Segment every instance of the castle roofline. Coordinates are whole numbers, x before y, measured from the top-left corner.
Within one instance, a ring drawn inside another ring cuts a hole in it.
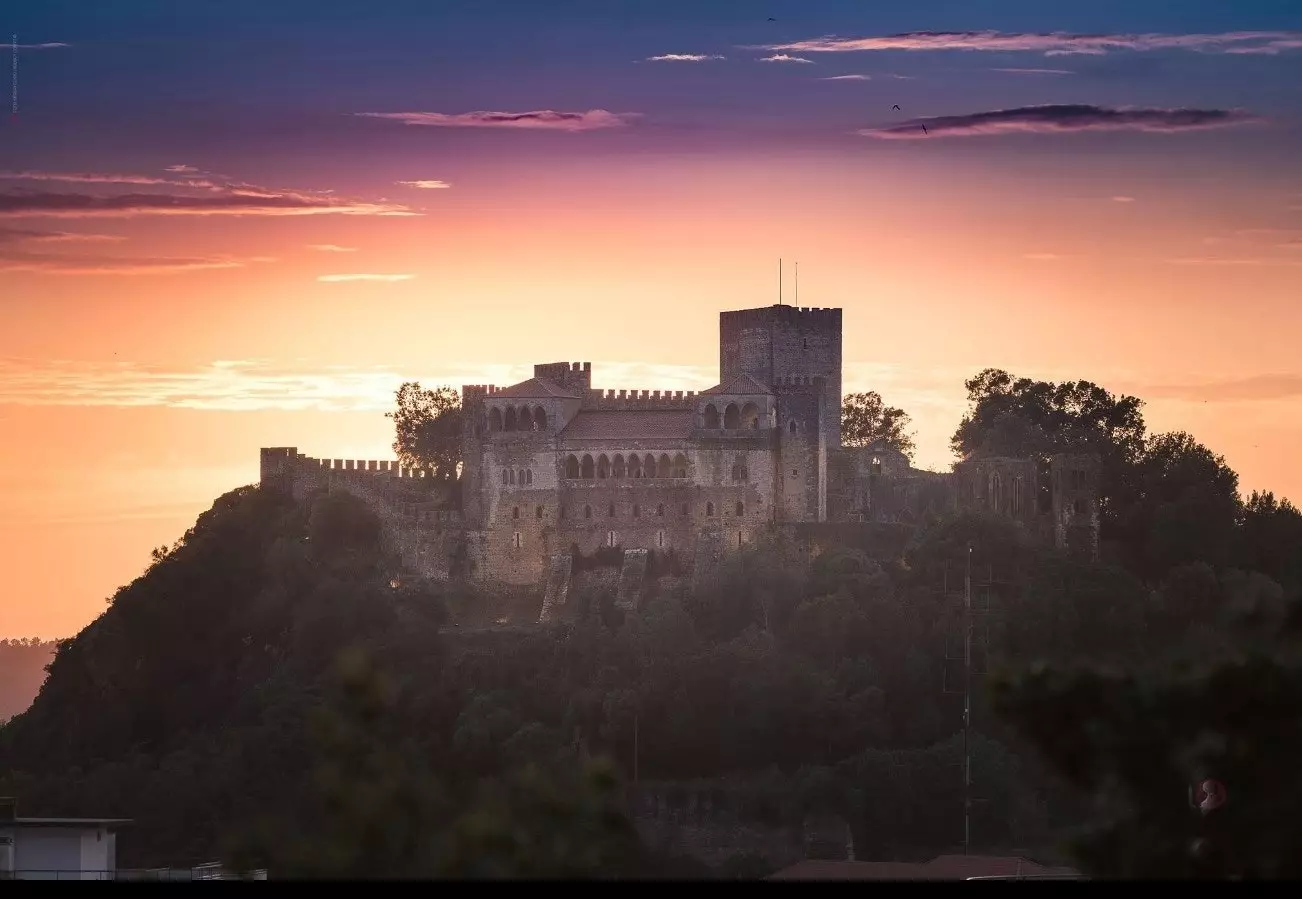
[[[701,392],[702,395],[732,395],[741,396],[764,395],[773,395],[772,390],[749,374],[743,373],[734,378],[726,384],[717,385]]]
[[[565,398],[578,399],[579,395],[544,378],[535,377],[519,383],[500,389],[493,394],[493,398],[513,398],[536,399]]]

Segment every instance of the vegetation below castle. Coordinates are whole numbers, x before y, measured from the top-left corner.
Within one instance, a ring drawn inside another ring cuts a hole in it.
[[[630,783],[707,783],[744,817],[781,823],[832,812],[850,822],[858,858],[901,858],[950,850],[962,841],[961,702],[957,689],[962,584],[970,553],[979,604],[990,598],[976,660],[982,675],[974,709],[972,850],[1048,849],[1084,822],[1096,826],[1077,856],[1091,873],[1177,875],[1206,870],[1277,874],[1298,863],[1284,809],[1299,798],[1290,766],[1302,742],[1302,674],[1288,648],[1301,581],[1302,515],[1266,495],[1241,503],[1224,462],[1186,437],[1140,438],[1110,458],[1110,528],[1129,541],[1108,565],[1080,562],[1034,543],[1004,518],[954,516],[919,532],[901,557],[878,562],[852,551],[829,551],[808,562],[776,539],[732,555],[699,590],[655,590],[636,615],[618,615],[608,594],[575,599],[589,614],[546,627],[463,633],[447,625],[478,599],[469,585],[410,580],[386,551],[380,523],[363,503],[342,492],[295,500],[247,487],[226,495],[76,638],[61,644],[37,702],[0,731],[0,794],[19,796],[25,813],[119,815],[137,820],[118,839],[121,866],[175,865],[221,858],[272,867],[276,876],[630,876],[702,872],[640,840],[630,820]],[[1229,834],[1213,834],[1228,856],[1190,856],[1186,784],[1209,771],[1230,784]],[[1026,438],[1027,412],[1011,412],[1006,389],[997,415],[977,403],[960,433],[975,446]],[[1058,416],[1054,440],[1076,420]],[[1091,674],[1100,665],[1128,675]]]

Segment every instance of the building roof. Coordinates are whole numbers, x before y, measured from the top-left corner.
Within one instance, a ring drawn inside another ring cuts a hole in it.
[[[771,875],[769,880],[837,880],[841,881],[900,880],[964,880],[974,877],[1001,877],[1010,876],[1043,877],[1048,876],[1079,877],[1080,873],[1070,868],[1044,866],[1022,858],[1012,857],[944,855],[925,863],[837,861],[807,860]]]
[[[525,381],[501,389],[490,395],[493,398],[519,398],[536,399],[559,398],[578,398],[578,394],[557,384],[545,378],[534,377]]]
[[[695,410],[689,409],[653,410],[645,409],[618,410],[580,411],[559,434],[560,440],[611,439],[641,440],[646,439],[667,439],[680,440],[689,438],[695,426]]]
[[[702,395],[714,394],[748,396],[757,395],[772,395],[772,390],[749,374],[744,373],[734,377],[731,381],[717,385],[701,392]]]

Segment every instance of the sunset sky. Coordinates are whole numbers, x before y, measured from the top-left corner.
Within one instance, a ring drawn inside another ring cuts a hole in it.
[[[508,384],[529,376],[533,362],[591,360],[597,387],[700,390],[717,382],[718,311],[776,303],[779,257],[785,261],[784,298],[803,305],[843,307],[846,390],[873,389],[914,416],[921,466],[949,466],[948,440],[964,408],[963,380],[988,366],[1045,379],[1084,378],[1144,398],[1151,430],[1189,430],[1240,472],[1242,487],[1302,497],[1302,4],[1289,0],[1202,4],[1179,0],[865,3],[861,0],[333,2],[31,0],[6,4],[0,32],[6,86],[17,34],[17,86],[0,123],[0,459],[0,636],[69,637],[98,615],[115,589],[143,572],[151,547],[174,541],[219,494],[257,479],[259,446],[293,445],[312,456],[390,459],[392,394],[399,382]]]

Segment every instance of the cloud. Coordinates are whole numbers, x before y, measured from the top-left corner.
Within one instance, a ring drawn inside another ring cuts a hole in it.
[[[1271,54],[1302,48],[1302,31],[1245,31],[1210,34],[1130,34],[1092,35],[1061,32],[1045,33],[1008,33],[986,30],[961,32],[910,32],[888,36],[857,38],[828,37],[749,48],[782,51],[811,52],[926,51],[957,50],[1003,52],[1041,52],[1048,56],[1069,55],[1101,55],[1114,51],[1148,51],[1180,49],[1206,53]]]
[[[599,109],[582,112],[562,112],[547,110],[514,113],[510,112],[478,111],[455,114],[428,112],[404,112],[388,113],[370,112],[356,113],[356,116],[394,120],[410,125],[441,127],[487,127],[550,130],[577,132],[628,126],[640,113],[615,113]]]
[[[307,248],[324,252],[355,252],[357,248],[330,244],[310,244]]]
[[[1135,201],[1135,197],[1120,195],[1110,197],[1113,202],[1124,203],[1130,203]]]
[[[1289,266],[1302,265],[1302,260],[1284,258],[1278,259],[1231,257],[1182,257],[1162,260],[1168,264],[1202,266],[1263,266],[1278,265]]]
[[[238,215],[284,216],[328,214],[361,215],[420,215],[395,204],[350,202],[298,193],[231,191],[223,194],[197,197],[168,194],[128,194],[113,196],[95,196],[80,194],[24,192],[0,192],[0,217],[43,217],[66,218],[99,217],[128,217],[144,215]]]
[[[779,53],[772,56],[762,58],[760,62],[797,63],[812,64],[812,60],[800,57],[791,56],[783,53]]]
[[[41,242],[101,242],[126,240],[124,236],[103,234],[23,229],[0,227],[0,244],[24,241]]]
[[[15,180],[47,181],[79,183],[126,184],[158,186],[175,186],[221,190],[222,185],[208,179],[179,179],[117,173],[65,173],[30,171],[0,171],[0,179]]]
[[[359,273],[357,274],[339,274],[321,275],[317,277],[316,281],[331,283],[341,282],[362,281],[396,282],[414,279],[415,274],[383,274]]]
[[[992,68],[991,71],[1008,74],[1021,75],[1062,75],[1075,74],[1069,70],[1046,68],[1017,68]]]
[[[417,180],[413,181],[400,181],[396,184],[422,189],[446,189],[451,187],[450,183],[439,180]]]
[[[696,62],[726,59],[722,55],[688,54],[671,53],[657,56],[649,57],[645,61],[665,61]]]
[[[818,79],[820,80],[847,81],[866,81],[871,80],[871,76],[862,74],[848,74],[846,75],[831,76]]]
[[[265,257],[236,258],[230,257],[184,258],[154,257],[128,257],[61,255],[9,252],[0,254],[0,272],[10,273],[23,272],[56,275],[143,275],[172,274],[203,270],[242,268],[251,263],[275,261]]]
[[[198,173],[198,169],[189,165],[179,164],[166,167],[165,171],[177,173]]]
[[[1205,129],[1257,122],[1261,119],[1239,110],[1221,110],[1130,108],[1114,109],[1084,104],[1036,106],[913,120],[909,122],[858,131],[865,136],[887,139],[917,139],[938,136],[962,136],[1033,132],[1050,133],[1129,130],[1151,132],[1172,132]],[[925,123],[927,134],[921,130]]]
[[[0,49],[38,50],[47,49],[66,48],[72,45],[61,42],[49,42],[33,44],[11,43],[0,43]]]
[[[1137,388],[1138,395],[1158,399],[1223,402],[1264,401],[1298,398],[1302,397],[1302,373],[1276,373],[1214,380],[1197,383],[1146,385]]]

